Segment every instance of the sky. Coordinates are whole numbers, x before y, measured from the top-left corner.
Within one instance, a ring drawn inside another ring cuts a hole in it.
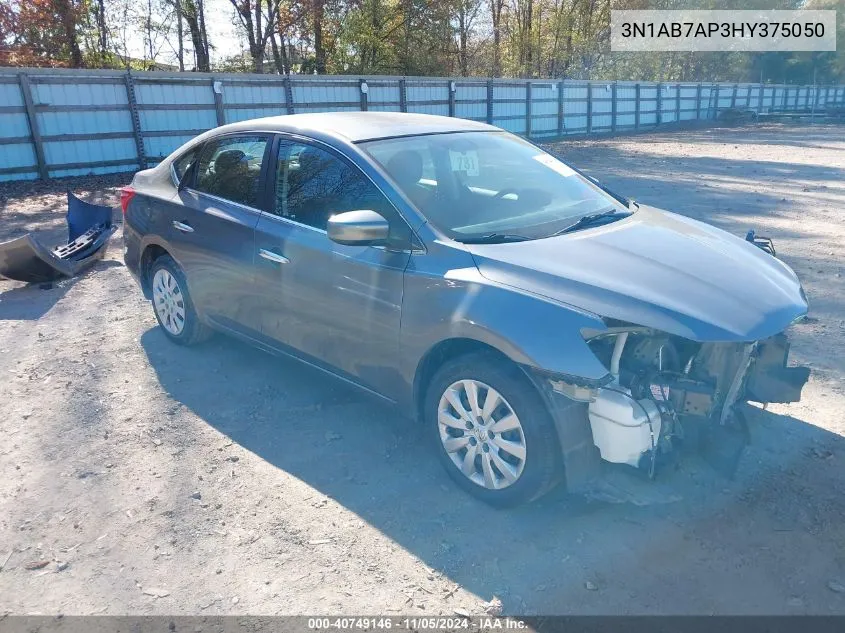
[[[236,28],[233,23],[233,8],[229,0],[206,0],[206,26],[210,40],[217,49],[211,53],[212,63],[241,51],[243,45],[237,34]]]

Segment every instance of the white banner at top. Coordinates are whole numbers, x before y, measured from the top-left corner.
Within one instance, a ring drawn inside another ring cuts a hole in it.
[[[611,10],[611,50],[620,52],[671,51],[705,52],[710,51],[778,51],[782,52],[803,51],[836,51],[836,10]]]

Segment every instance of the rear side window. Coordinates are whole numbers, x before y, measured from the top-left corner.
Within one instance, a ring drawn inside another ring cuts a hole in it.
[[[229,136],[206,143],[202,150],[197,168],[195,188],[199,191],[220,197],[230,201],[254,207],[258,206],[260,175],[268,141],[267,137],[251,135]]]
[[[190,150],[174,161],[172,165],[176,180],[176,184],[179,184],[190,166],[194,161],[198,152],[198,148]]]

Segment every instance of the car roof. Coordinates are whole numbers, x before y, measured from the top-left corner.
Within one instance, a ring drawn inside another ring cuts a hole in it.
[[[473,131],[500,131],[499,128],[479,122],[451,117],[412,113],[386,112],[322,112],[285,115],[247,120],[218,128],[213,132],[256,131],[289,132],[315,137],[320,137],[328,134],[354,143],[363,141],[416,135]]]

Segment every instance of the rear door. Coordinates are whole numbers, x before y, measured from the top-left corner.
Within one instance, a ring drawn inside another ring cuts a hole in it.
[[[171,242],[176,250],[175,254],[186,275],[190,293],[198,310],[207,317],[229,327],[238,326],[259,330],[252,309],[253,267],[255,255],[255,230],[264,202],[264,187],[272,136],[267,134],[246,133],[219,136],[205,143],[186,186],[180,189],[178,195],[182,205],[180,211],[172,216]]]
[[[325,146],[284,139],[280,144],[275,172],[275,194],[256,228],[256,295],[260,297],[259,317],[264,335],[295,349],[321,364],[327,365],[385,394],[391,393],[398,374],[393,369],[397,361],[404,271],[410,258],[410,249],[341,245],[329,240],[326,230],[327,220],[333,214],[353,210],[370,209],[382,214],[389,222],[397,244],[410,243],[410,229],[384,195],[356,165]]]

